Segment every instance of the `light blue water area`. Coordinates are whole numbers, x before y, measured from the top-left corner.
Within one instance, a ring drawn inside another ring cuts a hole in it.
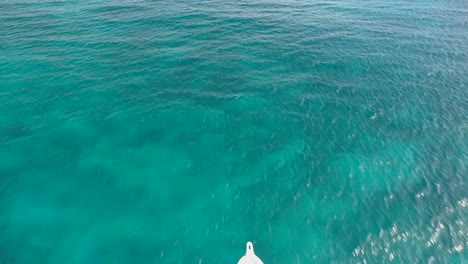
[[[0,4],[0,264],[154,263],[235,263],[243,255],[246,241],[252,241],[265,264],[307,263],[460,263],[468,261],[467,123],[468,117],[468,6],[465,0],[394,1],[204,0],[124,0],[92,1],[2,0]]]

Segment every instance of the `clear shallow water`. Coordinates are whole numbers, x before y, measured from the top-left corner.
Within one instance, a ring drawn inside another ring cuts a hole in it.
[[[465,1],[140,1],[68,1],[2,0],[0,12],[0,263],[236,263],[250,239],[264,263],[463,263],[468,257],[467,127],[468,115],[468,7]]]

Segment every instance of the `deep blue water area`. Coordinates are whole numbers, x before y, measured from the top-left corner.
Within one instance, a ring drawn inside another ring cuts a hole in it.
[[[155,263],[236,263],[245,251],[245,242],[253,241],[256,253],[265,264],[322,263],[468,263],[468,12],[466,0],[432,0],[331,0],[200,0],[82,0],[78,1],[24,0],[0,0],[0,264]]]

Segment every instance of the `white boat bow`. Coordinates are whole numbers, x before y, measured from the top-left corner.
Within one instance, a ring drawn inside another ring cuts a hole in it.
[[[253,245],[250,241],[246,245],[246,252],[244,256],[238,261],[238,264],[263,264],[263,262],[255,255]]]

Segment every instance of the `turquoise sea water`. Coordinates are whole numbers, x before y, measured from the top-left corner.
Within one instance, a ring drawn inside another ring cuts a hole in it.
[[[246,241],[254,242],[257,255],[267,264],[312,263],[468,263],[468,140],[468,4],[465,0],[392,1],[200,0],[124,0],[92,1],[4,0],[0,1],[0,264],[70,263],[235,263],[244,254]]]

